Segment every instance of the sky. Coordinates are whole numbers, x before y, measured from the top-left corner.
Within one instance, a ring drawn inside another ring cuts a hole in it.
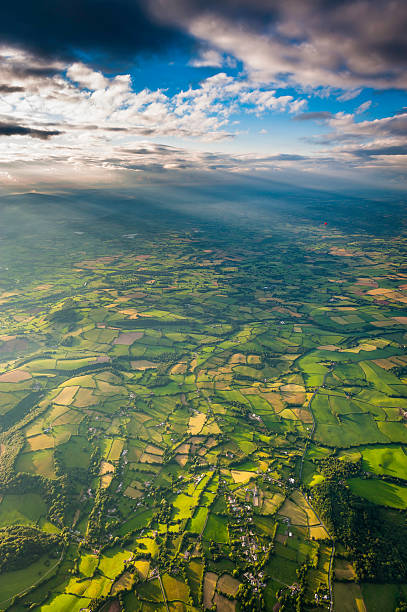
[[[0,4],[0,187],[10,192],[125,186],[158,182],[209,181],[235,175],[326,187],[332,184],[405,193],[407,142],[407,1],[401,0],[118,0],[6,0]]]

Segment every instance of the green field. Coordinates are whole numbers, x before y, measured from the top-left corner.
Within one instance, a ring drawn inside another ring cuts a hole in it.
[[[364,498],[373,503],[400,509],[404,509],[407,508],[407,487],[402,487],[396,484],[375,479],[366,480],[358,479],[353,479],[349,481],[349,485],[354,493]]]
[[[46,515],[46,506],[44,500],[37,494],[31,493],[20,495],[5,495],[0,505],[0,527],[15,524],[29,525],[37,523],[41,517]]]

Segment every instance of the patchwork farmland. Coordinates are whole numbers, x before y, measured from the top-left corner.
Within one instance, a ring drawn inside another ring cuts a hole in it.
[[[310,222],[274,222],[271,230],[257,225],[236,228],[170,218],[154,232],[132,217],[112,228],[101,220],[93,233],[80,214],[73,225],[56,226],[58,249],[44,239],[44,250],[34,253],[36,274],[29,274],[22,263],[28,256],[29,242],[12,251],[6,240],[0,244],[1,255],[8,268],[1,281],[0,342],[0,552],[0,608],[16,612],[33,609],[49,612],[92,610],[162,611],[345,610],[392,610],[407,597],[405,511],[407,507],[407,275],[405,241],[376,237],[347,228],[328,230]]]

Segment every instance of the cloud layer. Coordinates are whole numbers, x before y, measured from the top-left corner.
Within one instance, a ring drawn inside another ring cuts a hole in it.
[[[69,173],[78,180],[113,180],[112,175],[180,172],[185,171],[244,173],[276,173],[295,168],[301,173],[379,171],[402,184],[406,169],[407,137],[407,111],[391,108],[378,111],[378,91],[404,91],[407,87],[407,3],[403,0],[155,0],[38,0],[19,0],[0,3],[0,182],[17,183],[24,174],[27,180],[53,180]],[[143,68],[158,54],[167,61],[162,73],[163,81],[174,50],[183,54],[186,78],[181,82],[139,86],[134,74],[143,74]]]
[[[182,25],[189,34],[218,50],[241,60],[253,77],[275,83],[288,82],[305,87],[355,88],[360,86],[405,88],[407,84],[407,3],[403,0],[337,0],[330,2],[322,0],[225,0],[218,2],[211,0],[151,0],[149,5],[156,17],[178,26]]]

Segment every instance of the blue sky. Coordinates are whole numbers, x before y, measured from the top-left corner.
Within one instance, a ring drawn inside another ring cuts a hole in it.
[[[57,12],[51,0],[41,0],[40,6],[24,0],[0,6],[0,182],[6,189],[45,189],[77,184],[88,186],[97,185],[136,184],[157,175],[193,172],[255,173],[273,178],[278,173],[309,175],[388,183],[391,188],[404,190],[407,147],[407,85],[406,46],[407,4],[401,0],[335,0],[224,0],[220,2],[193,0],[119,0],[101,3],[91,0],[75,3],[61,2]]]

